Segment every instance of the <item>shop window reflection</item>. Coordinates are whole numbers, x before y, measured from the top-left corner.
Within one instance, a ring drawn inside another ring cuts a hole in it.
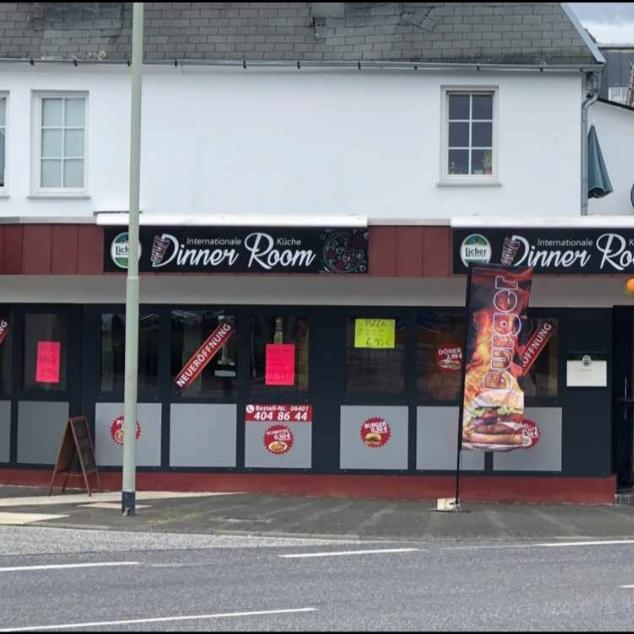
[[[291,389],[303,391],[308,390],[309,380],[309,322],[307,318],[293,314],[273,317],[266,317],[258,316],[252,318],[251,339],[251,386],[253,390],[271,393]],[[266,350],[267,344],[294,344],[295,348],[294,365],[294,383],[290,385],[267,385],[266,376]]]
[[[101,315],[101,352],[100,375],[100,389],[101,393],[122,392],[124,388],[125,364],[125,315],[116,313],[106,313]],[[140,316],[139,326],[138,385],[138,394],[151,394],[156,393],[158,386],[158,339],[159,319],[157,314],[149,314]]]
[[[235,331],[235,318],[224,311],[192,310],[173,310],[171,314],[171,380],[173,394],[178,394],[184,398],[199,397],[209,397],[234,399],[236,394],[237,360],[237,335]],[[234,333],[206,365],[199,375],[184,387],[180,387],[173,381],[190,361],[200,347],[222,323],[232,324]]]
[[[346,394],[400,394],[404,391],[405,383],[405,364],[406,330],[403,320],[391,318],[395,320],[394,348],[355,347],[355,330],[357,318],[348,318],[346,325],[346,365],[345,382]],[[358,319],[374,319],[373,315]]]
[[[520,385],[524,391],[526,397],[556,397],[558,393],[558,320],[548,318],[553,325],[552,335],[541,352],[536,359],[526,375],[520,381]],[[527,339],[543,324],[543,319],[528,318]]]
[[[67,387],[67,352],[69,339],[68,332],[68,319],[66,315],[53,313],[26,313],[24,327],[24,365],[23,384],[24,388],[48,391],[65,391]]]

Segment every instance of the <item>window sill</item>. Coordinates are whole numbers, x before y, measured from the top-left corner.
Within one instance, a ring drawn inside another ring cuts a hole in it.
[[[6,192],[0,190],[0,199],[6,199],[10,198],[10,194]]]
[[[475,180],[471,181],[467,180],[460,180],[452,181],[444,180],[436,183],[437,188],[438,187],[501,187],[502,183],[497,180]]]
[[[89,199],[92,197],[86,193],[70,193],[72,192],[65,193],[61,192],[59,193],[40,193],[28,195],[26,198],[29,199]]]

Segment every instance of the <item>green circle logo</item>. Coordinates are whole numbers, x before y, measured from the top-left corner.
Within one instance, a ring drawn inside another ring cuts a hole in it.
[[[480,234],[471,234],[464,239],[461,245],[460,252],[461,261],[466,268],[471,264],[486,263],[490,262],[492,251],[491,246],[487,238]]]
[[[123,269],[127,269],[128,265],[128,232],[124,232],[117,235],[112,241],[110,251],[111,259],[116,266]],[[138,257],[141,258],[141,245],[139,242],[138,251]]]

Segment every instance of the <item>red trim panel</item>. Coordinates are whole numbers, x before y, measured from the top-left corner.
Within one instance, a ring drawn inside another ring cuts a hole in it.
[[[434,500],[440,497],[452,497],[455,493],[455,480],[453,476],[401,475],[301,474],[258,474],[163,472],[137,472],[137,490],[250,492],[261,494],[275,494],[345,498]],[[589,478],[506,476],[461,476],[461,500],[475,502],[613,504],[616,491],[616,476]],[[0,484],[15,485],[48,486],[53,470],[39,469],[7,469],[0,469]],[[102,486],[108,490],[121,490],[121,472],[100,472]]]

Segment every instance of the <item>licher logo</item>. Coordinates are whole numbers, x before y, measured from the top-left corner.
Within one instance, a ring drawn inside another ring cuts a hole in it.
[[[480,234],[471,234],[464,239],[461,245],[460,252],[460,257],[464,266],[467,267],[471,264],[488,263],[490,262],[492,252],[490,244],[486,237]]]
[[[114,264],[120,268],[127,269],[128,263],[128,232],[124,232],[119,234],[112,240],[110,252],[111,258]],[[139,242],[138,249],[138,257],[141,258],[141,245]]]

